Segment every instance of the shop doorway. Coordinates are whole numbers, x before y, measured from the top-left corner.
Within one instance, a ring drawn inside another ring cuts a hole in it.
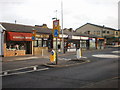
[[[28,41],[26,43],[26,54],[32,54],[32,48],[31,50],[32,45],[32,42]]]

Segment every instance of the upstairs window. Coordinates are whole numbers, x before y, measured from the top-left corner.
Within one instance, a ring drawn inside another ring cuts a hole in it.
[[[104,33],[106,33],[106,31],[101,32]]]
[[[100,35],[100,31],[97,31],[97,35]]]
[[[90,31],[88,31],[88,34],[90,34]]]
[[[107,31],[107,35],[108,34],[111,32]]]
[[[116,35],[118,35],[118,32],[116,32]]]

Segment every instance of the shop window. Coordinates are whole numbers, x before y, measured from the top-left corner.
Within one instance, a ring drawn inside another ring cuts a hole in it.
[[[86,46],[86,41],[80,41],[80,46],[81,48],[85,48]]]
[[[7,47],[7,50],[25,50],[26,45],[22,42],[8,42],[6,43],[7,45],[6,49]]]
[[[43,47],[47,47],[47,41],[45,39],[43,42]]]
[[[38,41],[34,41],[34,47],[37,47],[38,45]]]
[[[42,40],[38,40],[38,47],[42,47]]]

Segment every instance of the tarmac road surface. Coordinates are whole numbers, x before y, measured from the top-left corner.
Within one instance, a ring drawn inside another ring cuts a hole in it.
[[[116,56],[118,56],[118,53],[112,53],[118,50],[116,49],[112,48],[114,49],[105,50],[96,52],[96,51],[87,52],[87,53],[83,55],[87,56],[91,61],[91,62],[78,65],[71,66],[67,67],[57,68],[51,68],[43,71],[39,71],[28,73],[27,73],[16,75],[2,77],[2,82],[3,88],[118,88],[118,77],[119,79],[118,72],[118,65],[119,61],[117,57],[116,59]],[[115,55],[115,59],[114,56],[108,57],[109,56],[103,57],[101,57],[101,54],[108,55]],[[97,55],[97,57],[94,56]]]

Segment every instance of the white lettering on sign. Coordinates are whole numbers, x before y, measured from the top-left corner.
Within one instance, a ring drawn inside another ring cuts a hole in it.
[[[17,36],[13,36],[14,39],[32,39],[32,37],[25,37]]]

